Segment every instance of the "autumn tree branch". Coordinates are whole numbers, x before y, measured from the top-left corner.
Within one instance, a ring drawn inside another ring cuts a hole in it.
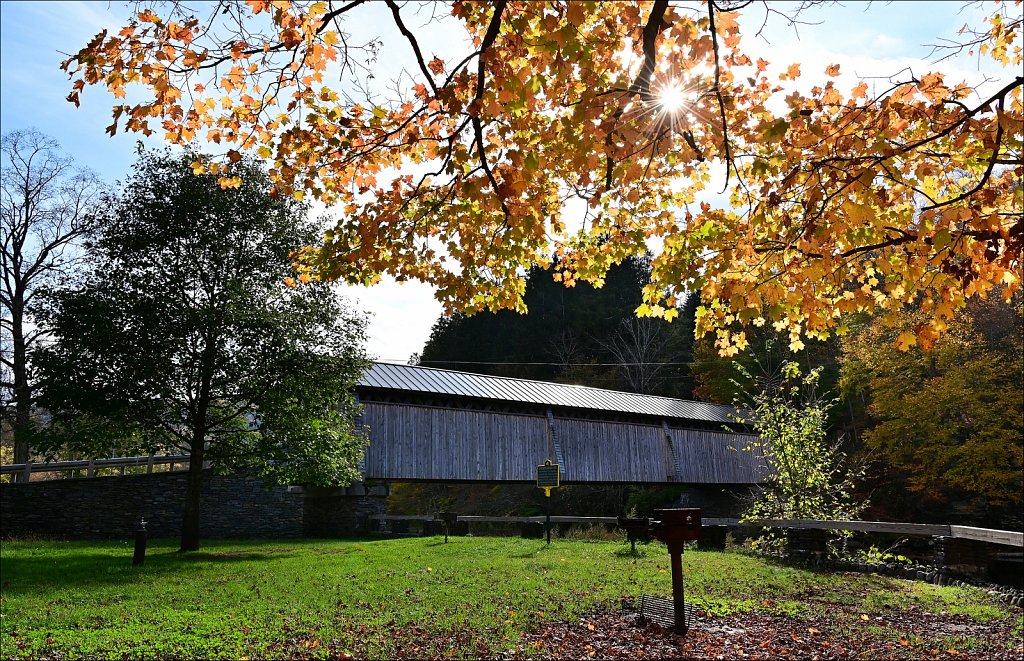
[[[644,61],[640,71],[626,92],[630,95],[638,94],[644,102],[652,101],[651,80],[656,64],[657,37],[664,28],[664,16],[668,7],[668,0],[656,0],[652,8],[642,32],[642,46]],[[623,107],[618,107],[612,117],[611,126],[605,141],[606,150],[605,189],[610,190],[612,185],[614,166],[615,162],[611,154],[614,141],[613,137],[617,123],[624,113]]]
[[[386,3],[391,10],[392,15],[396,25],[402,34],[409,42],[414,52],[415,57],[421,72],[423,74],[435,97],[437,96],[438,90],[434,82],[433,77],[426,65],[417,40],[414,34],[407,28],[402,19],[400,13],[400,8],[394,0],[386,0]]]
[[[982,189],[988,181],[997,163],[1002,142],[1004,131],[1002,122],[1000,121],[1003,110],[1003,99],[1001,96],[996,103],[997,107],[997,114],[995,144],[992,149],[992,155],[984,173],[972,188],[951,199],[939,202],[935,202],[923,208],[922,211],[927,211],[946,206],[953,205],[970,197]]]
[[[479,106],[485,90],[486,70],[486,52],[493,44],[500,30],[502,14],[507,4],[506,0],[498,0],[495,4],[491,19],[480,46],[476,90],[474,101]],[[472,118],[474,133],[474,141],[477,147],[480,161],[486,175],[492,186],[499,201],[506,220],[510,217],[511,213],[501,192],[497,181],[488,163],[483,138],[483,128],[478,111]]]
[[[735,169],[730,149],[725,103],[721,91],[720,82],[721,78],[719,48],[715,19],[715,0],[708,0],[709,30],[712,42],[714,57],[714,73],[715,77],[714,92],[718,105],[722,130],[722,139],[725,153],[726,169],[726,179],[723,188],[723,192],[728,189],[731,170]],[[739,174],[737,169],[737,178]]]
[[[664,16],[668,7],[668,0],[656,0],[652,7],[648,20],[643,29],[642,36],[642,47],[644,58],[644,63],[640,71],[630,87],[630,93],[639,94],[644,101],[651,101],[653,97],[651,89],[651,80],[656,65],[657,39],[664,27]]]

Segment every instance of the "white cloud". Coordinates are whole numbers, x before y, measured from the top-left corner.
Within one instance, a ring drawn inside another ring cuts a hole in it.
[[[442,305],[433,298],[433,290],[430,286],[415,282],[399,283],[390,278],[383,278],[380,284],[370,287],[339,285],[340,292],[351,300],[356,308],[370,312],[367,349],[372,357],[379,360],[405,362],[411,354],[421,352],[434,322],[442,314]]]

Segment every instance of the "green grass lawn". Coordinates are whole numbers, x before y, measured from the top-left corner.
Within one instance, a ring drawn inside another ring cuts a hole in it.
[[[548,619],[565,620],[642,593],[670,596],[669,558],[663,546],[650,544],[643,557],[632,558],[623,543],[557,540],[549,547],[541,541],[512,538],[453,537],[448,544],[435,537],[374,540],[209,541],[202,552],[180,554],[173,539],[151,542],[144,567],[131,566],[132,546],[125,542],[3,542],[0,564],[0,644],[3,658],[146,657],[255,658],[287,655],[387,657],[413,646],[420,656],[488,656],[513,646],[521,633]],[[987,621],[1004,618],[1013,613],[980,589],[944,587],[873,576],[819,573],[787,567],[737,553],[685,552],[687,597],[710,616],[758,611],[797,619],[849,613],[854,617],[911,608]]]

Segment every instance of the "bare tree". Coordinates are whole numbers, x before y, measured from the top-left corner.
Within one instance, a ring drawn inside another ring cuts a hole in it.
[[[571,328],[563,328],[558,336],[551,340],[548,352],[558,363],[562,372],[568,371],[583,346],[578,335]]]
[[[81,252],[79,241],[91,227],[93,211],[104,187],[94,173],[76,165],[55,140],[33,128],[5,133],[0,144],[3,160],[0,193],[0,297],[0,328],[3,332],[0,356],[0,410],[5,428],[13,431],[15,463],[28,461],[29,449],[25,434],[31,421],[34,389],[28,354],[46,331],[34,323],[29,311],[33,298],[43,285],[70,271]]]
[[[628,387],[635,392],[647,394],[651,393],[657,385],[659,376],[665,366],[666,356],[666,348],[671,338],[665,323],[657,319],[628,317],[622,320],[618,328],[605,339],[599,339],[600,344],[615,356]]]

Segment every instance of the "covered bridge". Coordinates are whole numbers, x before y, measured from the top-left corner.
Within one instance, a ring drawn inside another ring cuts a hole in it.
[[[371,441],[362,469],[366,480],[527,482],[536,479],[536,466],[548,459],[561,465],[563,483],[612,483],[753,484],[761,481],[764,461],[756,448],[746,452],[755,435],[724,431],[733,408],[705,403],[587,387],[376,362],[364,374],[356,390],[364,410],[361,423],[367,427]]]

